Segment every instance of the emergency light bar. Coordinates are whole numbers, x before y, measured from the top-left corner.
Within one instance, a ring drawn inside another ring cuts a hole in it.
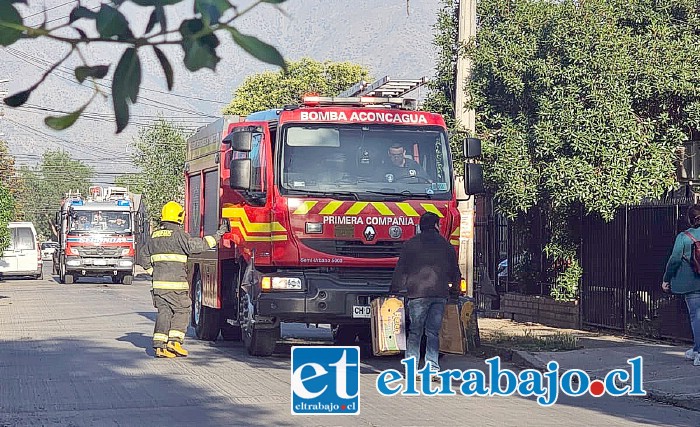
[[[402,98],[376,97],[346,97],[325,97],[312,95],[302,97],[302,104],[307,107],[326,106],[345,106],[368,107],[373,107],[396,108],[410,110],[417,110],[417,103],[416,99]]]

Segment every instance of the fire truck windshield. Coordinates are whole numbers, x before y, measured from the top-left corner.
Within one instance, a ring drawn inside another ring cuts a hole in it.
[[[83,233],[92,232],[127,234],[131,234],[131,228],[130,213],[121,211],[99,211],[82,210],[78,211],[74,211],[70,219],[69,231]]]
[[[436,127],[342,124],[296,125],[284,127],[281,155],[281,186],[284,193],[297,194],[327,192],[336,194],[343,193],[392,197],[408,197],[412,195],[448,200],[451,196],[451,180],[452,174],[446,135],[443,129]]]

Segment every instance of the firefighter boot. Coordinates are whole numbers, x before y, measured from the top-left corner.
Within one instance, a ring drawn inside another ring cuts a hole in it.
[[[174,358],[178,356],[174,353],[165,348],[156,348],[155,351],[155,357],[158,358]]]
[[[188,356],[188,351],[182,347],[181,343],[180,343],[176,341],[172,341],[168,342],[167,347],[168,351],[177,355],[177,356],[186,357]]]

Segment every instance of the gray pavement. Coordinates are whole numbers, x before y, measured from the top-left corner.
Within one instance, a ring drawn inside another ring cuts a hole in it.
[[[467,398],[463,396],[427,397],[381,397],[373,384],[380,370],[400,367],[400,357],[370,358],[363,360],[361,380],[361,414],[357,416],[291,416],[290,411],[289,347],[280,346],[278,353],[268,358],[250,358],[240,342],[201,342],[191,338],[186,341],[192,356],[173,360],[153,359],[150,344],[155,311],[151,305],[148,282],[140,275],[132,286],[114,285],[107,280],[91,283],[80,281],[73,285],[60,285],[51,277],[48,263],[44,280],[0,280],[0,425],[123,426],[233,425],[252,426],[280,425],[409,426],[473,425],[477,426],[648,425],[698,426],[700,418],[696,412],[642,399],[601,397],[563,398],[554,407],[542,408],[531,399],[516,397]],[[448,356],[442,359],[442,367],[453,369],[484,368],[483,360],[473,357]],[[326,328],[307,330],[297,327],[288,328],[288,336],[307,335],[321,341],[329,336]]]

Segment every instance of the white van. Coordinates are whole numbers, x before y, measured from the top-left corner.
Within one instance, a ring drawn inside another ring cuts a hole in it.
[[[41,253],[37,239],[36,230],[31,222],[10,222],[8,225],[10,232],[10,244],[8,248],[4,250],[0,259],[0,276],[31,276],[36,279],[43,278],[42,268],[43,264]]]

